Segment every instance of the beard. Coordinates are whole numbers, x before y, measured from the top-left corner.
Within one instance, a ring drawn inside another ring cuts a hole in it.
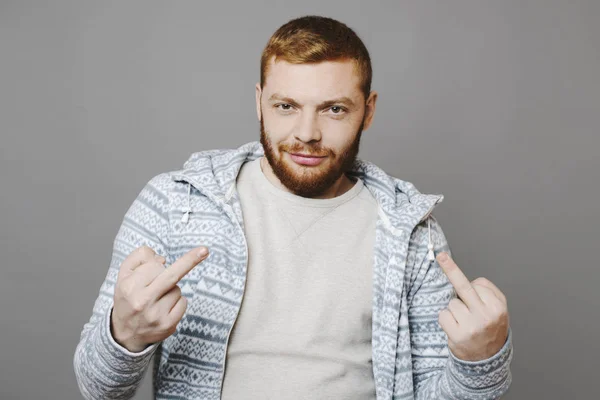
[[[264,128],[264,116],[260,121],[260,127],[261,133],[260,142],[263,146],[265,155],[275,175],[286,188],[296,195],[310,198],[323,195],[344,173],[351,170],[358,154],[366,112],[352,142],[338,153],[329,148],[325,148],[318,142],[311,144],[299,142],[290,145],[283,143],[278,145],[278,156],[274,150],[274,146]],[[296,164],[292,161],[283,159],[285,152],[292,153],[300,153],[318,156],[327,156],[326,160],[315,166],[304,166]]]

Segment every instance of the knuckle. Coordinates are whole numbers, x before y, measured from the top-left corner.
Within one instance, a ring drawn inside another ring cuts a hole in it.
[[[449,263],[448,261],[446,264],[445,262],[444,269],[449,273],[453,273],[457,268],[457,266],[453,263]]]
[[[496,312],[497,319],[503,320],[508,318],[508,311],[506,307],[502,305],[500,306],[499,306]]]
[[[145,310],[147,304],[145,299],[139,296],[133,298],[130,302],[131,307],[134,312],[139,313]]]
[[[469,290],[468,286],[471,287],[473,286],[469,283],[469,285],[468,285],[464,283],[456,283],[454,284],[453,284],[455,291],[457,294],[461,294],[468,291]]]
[[[447,313],[450,311],[446,308],[443,308],[438,314],[438,321],[440,321],[440,322],[447,317]]]
[[[164,270],[164,265],[155,260],[151,261],[150,261],[147,263],[149,268],[148,267],[149,273],[150,273],[158,275],[160,273]]]
[[[146,314],[146,319],[151,325],[156,326],[160,326],[161,322],[160,316],[158,312],[156,310],[150,309],[149,309]]]
[[[144,269],[140,271],[144,273],[147,278],[151,278],[153,279],[157,277],[164,269],[160,264],[154,262],[150,262],[145,265]]]
[[[494,327],[498,319],[497,320],[497,315],[495,310],[487,310],[486,312],[482,313],[481,318],[481,326],[482,330],[487,330]]]
[[[126,299],[132,297],[135,292],[134,286],[134,282],[130,279],[126,280],[125,280],[119,284],[119,289]]]
[[[479,333],[479,329],[475,326],[472,326],[467,329],[467,341],[470,341],[477,337]]]
[[[143,245],[139,247],[138,246],[137,250],[141,255],[147,257],[154,256],[155,253],[153,249],[147,245]]]
[[[454,308],[458,307],[461,303],[461,301],[460,300],[456,298],[452,298],[449,303],[448,306],[448,308]]]
[[[173,335],[177,330],[177,324],[172,324],[169,329],[166,330],[166,334],[169,336]]]
[[[479,277],[475,279],[471,282],[473,283],[478,284],[484,284],[486,283],[486,279],[482,277]]]
[[[177,297],[178,298],[182,296],[182,292],[181,288],[177,285],[175,285],[173,289],[172,289],[176,295]]]
[[[172,333],[174,332],[176,328],[176,324],[175,324],[168,318],[163,318],[159,323],[158,325],[160,330],[166,332]]]
[[[176,284],[179,280],[177,276],[177,275],[172,272],[166,272],[165,279],[165,280],[168,284],[172,286]]]
[[[461,285],[460,290],[466,294],[468,294],[475,290],[471,284],[463,284],[465,285]]]
[[[187,298],[183,295],[180,295],[179,302],[181,302],[181,306],[184,310],[184,312],[187,308],[188,302]]]
[[[495,319],[494,318],[492,315],[484,314],[482,317],[482,327],[485,331],[486,330],[493,326],[494,324]]]

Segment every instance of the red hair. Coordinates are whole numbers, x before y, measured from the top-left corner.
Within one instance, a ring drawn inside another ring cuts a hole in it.
[[[273,56],[275,61],[284,60],[292,64],[315,63],[326,61],[341,61],[350,60],[354,61],[355,69],[359,76],[360,82],[360,88],[366,101],[370,92],[372,76],[372,68],[369,54],[364,44],[354,31],[342,22],[326,17],[311,15],[291,20],[280,27],[270,38],[261,56],[261,70],[260,81],[261,89],[264,87],[268,71],[269,62]]]

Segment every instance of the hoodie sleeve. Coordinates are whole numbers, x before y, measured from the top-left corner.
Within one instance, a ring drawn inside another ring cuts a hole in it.
[[[138,247],[146,245],[169,261],[167,249],[168,221],[168,199],[165,188],[169,178],[165,173],[154,177],[145,185],[131,205],[124,217],[113,244],[112,255],[107,273],[94,304],[92,316],[84,326],[74,355],[73,366],[80,391],[85,399],[131,399],[139,386],[154,353],[159,343],[152,344],[140,352],[131,352],[116,342],[112,336],[110,323],[113,304],[113,297],[118,271],[123,260]]]
[[[438,321],[438,313],[447,306],[451,298],[456,297],[455,290],[436,260],[431,262],[427,257],[427,250],[429,232],[428,223],[430,223],[431,235],[435,255],[442,251],[451,252],[444,234],[435,217],[431,216],[419,224],[413,233],[409,245],[408,260],[414,264],[409,295],[409,322],[411,337],[414,396],[417,400],[432,399],[467,399],[471,400],[498,399],[508,390],[512,380],[510,368],[513,350],[511,328],[504,346],[496,354],[487,359],[478,361],[467,361],[459,359],[452,354],[448,347],[447,336]]]

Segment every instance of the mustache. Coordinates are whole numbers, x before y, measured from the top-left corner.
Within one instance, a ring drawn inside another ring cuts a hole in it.
[[[325,157],[332,154],[331,149],[326,149],[319,145],[313,146],[308,148],[297,143],[293,145],[287,145],[283,144],[279,146],[280,151],[284,151],[290,153],[298,153],[316,157]]]

